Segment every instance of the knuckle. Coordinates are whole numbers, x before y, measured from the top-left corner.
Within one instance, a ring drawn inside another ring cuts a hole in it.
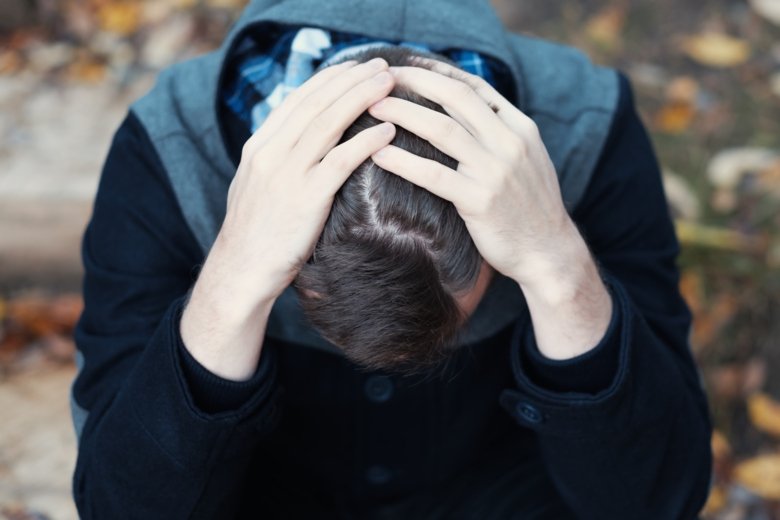
[[[510,150],[509,157],[512,162],[516,163],[524,161],[527,156],[527,146],[524,140],[515,136],[515,137],[510,140]]]
[[[449,117],[444,117],[441,123],[441,134],[445,137],[451,137],[457,134],[460,125],[453,119]]]
[[[457,86],[455,88],[455,94],[460,98],[464,100],[468,100],[477,93],[474,90],[470,85],[465,82],[459,81]]]
[[[316,134],[320,134],[328,131],[329,125],[326,119],[326,114],[321,114],[316,117],[312,119],[308,126],[308,131],[314,132]]]
[[[334,148],[326,157],[323,161],[328,169],[330,169],[341,172],[346,171],[350,166],[349,158],[343,149]]]

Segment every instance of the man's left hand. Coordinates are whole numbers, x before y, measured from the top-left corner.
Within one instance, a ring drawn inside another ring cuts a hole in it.
[[[500,272],[518,282],[528,300],[540,351],[549,357],[560,359],[573,357],[593,347],[604,334],[611,315],[611,299],[599,276],[596,266],[582,237],[565,209],[555,169],[533,120],[514,106],[483,79],[438,61],[424,60],[433,68],[413,67],[390,67],[398,85],[406,87],[442,106],[444,114],[398,98],[387,97],[368,108],[373,117],[396,124],[425,139],[458,162],[457,171],[435,161],[425,159],[390,144],[371,156],[376,164],[453,203],[464,221],[476,246],[487,263]]]

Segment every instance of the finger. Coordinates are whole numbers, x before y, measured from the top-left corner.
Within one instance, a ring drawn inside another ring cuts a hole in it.
[[[316,182],[326,193],[335,194],[352,173],[375,152],[388,144],[393,138],[395,134],[395,126],[390,123],[381,123],[358,133],[350,139],[330,150],[315,169]]]
[[[425,159],[393,145],[389,145],[371,155],[372,160],[379,166],[446,200],[453,202],[457,208],[467,202],[468,193],[474,188],[474,183],[470,179],[434,160]]]
[[[304,132],[321,113],[342,97],[346,93],[367,80],[385,71],[388,67],[387,62],[379,57],[356,66],[346,71],[342,74],[337,75],[301,100],[291,112],[284,123],[271,139],[278,140],[280,146],[292,148]],[[392,77],[388,83],[392,84]]]
[[[269,135],[273,135],[278,127],[288,116],[293,109],[299,105],[300,101],[336,76],[357,65],[356,60],[350,60],[339,64],[324,68],[312,76],[301,85],[290,92],[278,106],[272,110],[260,128],[255,133],[257,139],[261,140]]]
[[[293,154],[308,165],[320,160],[332,147],[336,145],[346,129],[371,105],[388,94],[393,88],[392,76],[388,72],[384,72],[364,81],[345,93],[329,107],[322,111],[318,116],[311,120],[293,149]]]
[[[529,122],[533,123],[532,119],[516,107],[495,89],[490,83],[480,76],[472,74],[464,70],[438,60],[416,56],[415,61],[435,72],[466,83],[481,97],[496,114],[500,118],[515,132],[520,132]]]
[[[390,67],[390,72],[394,75],[397,85],[407,87],[428,99],[439,104],[457,121],[482,142],[487,142],[503,136],[509,132],[504,123],[475,91],[466,83],[452,78],[420,67],[408,66],[404,67]]]
[[[393,97],[387,97],[369,107],[369,113],[379,119],[397,124],[428,141],[438,149],[455,159],[460,163],[470,165],[483,164],[488,158],[485,149],[462,125],[448,115],[427,108],[412,102]]]

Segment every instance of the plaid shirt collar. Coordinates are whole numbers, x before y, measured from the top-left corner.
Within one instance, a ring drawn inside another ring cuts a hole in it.
[[[364,36],[309,27],[292,27],[276,26],[260,34],[247,36],[237,46],[227,73],[222,102],[245,123],[252,133],[260,127],[272,109],[282,102],[286,95],[310,78],[319,67],[335,61],[346,51],[352,52],[363,47],[399,45],[421,50],[435,52],[448,57],[466,71],[484,78],[495,87],[506,69],[497,60],[472,51],[450,48],[433,48],[418,42],[395,42],[372,39]]]

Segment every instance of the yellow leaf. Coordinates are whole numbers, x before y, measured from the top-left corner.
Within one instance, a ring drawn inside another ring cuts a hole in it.
[[[695,114],[695,109],[691,104],[682,102],[673,102],[662,107],[655,117],[655,126],[660,130],[667,133],[677,134],[686,130],[689,126]]]
[[[719,511],[727,504],[727,494],[723,488],[723,486],[717,485],[712,487],[710,494],[700,514],[701,515],[709,515]]]
[[[748,235],[737,231],[692,223],[677,219],[675,223],[676,234],[682,244],[748,253],[765,253],[768,247],[768,237],[764,235]]]
[[[735,66],[744,63],[750,55],[751,50],[747,41],[717,32],[706,32],[698,35],[685,38],[682,43],[682,49],[689,57],[703,65],[722,68]]]
[[[101,28],[106,31],[115,33],[124,36],[130,35],[137,30],[141,17],[141,4],[134,2],[124,1],[126,2],[109,2],[102,5],[98,12],[98,17]]]
[[[671,102],[687,103],[692,105],[696,103],[696,99],[699,93],[699,84],[695,79],[689,76],[678,76],[671,80],[665,90],[666,99]]]
[[[719,461],[728,457],[732,451],[729,443],[724,434],[718,430],[714,430],[711,440],[711,445],[714,459]]]
[[[622,5],[612,5],[599,12],[589,19],[585,27],[585,31],[589,38],[598,44],[610,49],[617,47],[620,43],[620,33],[624,25],[626,13],[626,8]]]
[[[733,478],[739,483],[757,495],[763,498],[773,500],[780,500],[780,453],[770,454],[761,455],[738,464],[734,469]]]
[[[771,435],[780,437],[780,404],[765,393],[754,393],[748,399],[748,410],[751,421],[756,428]]]

